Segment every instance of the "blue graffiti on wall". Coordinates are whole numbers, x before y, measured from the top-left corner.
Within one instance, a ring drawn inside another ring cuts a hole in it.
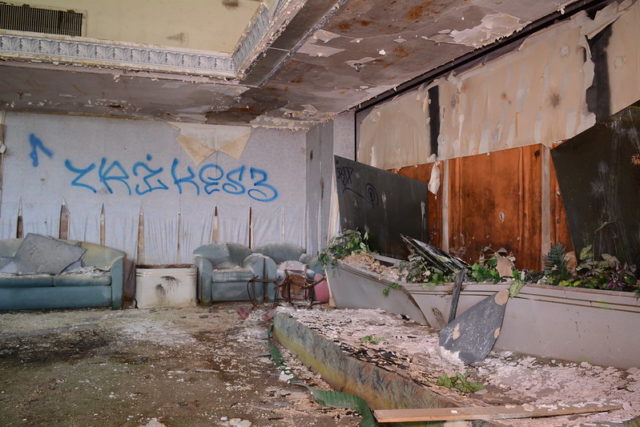
[[[72,186],[84,189],[96,193],[103,190],[110,194],[126,191],[128,195],[144,195],[159,191],[170,191],[171,185],[181,194],[191,191],[197,196],[222,192],[233,195],[246,195],[255,201],[270,202],[278,199],[278,190],[268,182],[269,176],[268,172],[258,168],[243,165],[225,172],[223,167],[214,163],[206,163],[195,170],[189,165],[181,166],[179,159],[174,158],[168,171],[163,167],[152,165],[153,159],[152,154],[147,154],[144,161],[135,161],[130,169],[119,161],[102,157],[99,162],[94,162],[82,166],[69,159],[64,159],[64,166],[73,176],[70,182]],[[36,135],[31,134],[29,140],[32,150],[30,156],[33,167],[39,167],[38,149],[47,157],[53,158],[53,152]]]
[[[32,161],[32,165],[37,168],[39,165],[38,148],[45,155],[49,158],[52,158],[54,153],[49,149],[45,146],[41,139],[38,138],[35,134],[31,133],[29,136],[29,142],[31,147],[31,151],[29,155]]]

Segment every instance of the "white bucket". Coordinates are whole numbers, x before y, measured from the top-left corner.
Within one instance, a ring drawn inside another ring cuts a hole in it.
[[[136,269],[136,299],[138,308],[159,307],[179,307],[192,306],[196,304],[197,267],[189,264],[183,264],[181,265],[139,265]]]

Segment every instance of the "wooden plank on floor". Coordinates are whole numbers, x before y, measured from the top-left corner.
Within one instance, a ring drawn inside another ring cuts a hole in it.
[[[620,406],[601,406],[593,405],[558,407],[538,407],[531,405],[506,405],[506,406],[442,408],[404,409],[375,410],[374,414],[378,422],[383,423],[427,421],[466,420],[484,420],[518,418],[530,418],[556,416],[610,411],[620,409]]]

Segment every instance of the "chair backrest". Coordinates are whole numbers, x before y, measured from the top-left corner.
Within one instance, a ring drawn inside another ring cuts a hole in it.
[[[228,247],[225,243],[214,243],[212,244],[204,245],[197,248],[193,253],[194,255],[198,255],[208,259],[212,264],[214,269],[224,263],[231,263],[231,259]]]
[[[248,247],[238,243],[226,243],[229,252],[230,260],[233,264],[241,265],[244,259],[253,252]]]
[[[84,266],[105,267],[109,267],[119,258],[125,258],[125,252],[104,246],[87,242],[81,242],[81,247],[87,250],[82,256],[82,262]]]
[[[254,249],[254,252],[263,254],[273,259],[277,264],[281,264],[282,262],[290,260],[297,261],[300,259],[301,255],[305,253],[305,250],[301,247],[294,244],[281,242],[277,243],[271,243],[260,246]]]

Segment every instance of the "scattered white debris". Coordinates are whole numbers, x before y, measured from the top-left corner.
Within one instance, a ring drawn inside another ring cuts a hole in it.
[[[552,410],[568,406],[604,405],[619,406],[623,408],[617,411],[580,415],[578,420],[575,415],[540,419],[501,421],[507,424],[534,426],[563,425],[609,422],[624,422],[637,416],[640,412],[640,368],[636,367],[625,370],[612,367],[598,366],[586,362],[578,363],[537,358],[508,351],[491,353],[484,361],[470,366],[465,366],[455,354],[439,347],[439,335],[428,327],[404,320],[399,316],[373,309],[365,310],[342,309],[338,310],[288,310],[295,319],[357,357],[370,363],[385,362],[384,368],[429,386],[438,393],[457,400],[467,406],[506,405],[522,405],[533,410],[537,407]],[[458,372],[465,373],[470,380],[482,383],[487,389],[471,395],[463,395],[456,391],[434,385],[439,377],[445,374],[452,376]],[[388,366],[389,359],[381,360],[378,355],[382,352],[393,354],[394,366]],[[368,335],[382,340],[377,345],[362,339]]]
[[[381,49],[377,52],[381,55],[386,55],[386,51],[383,49]]]
[[[157,418],[152,418],[145,424],[141,425],[141,427],[165,427],[165,424],[159,422]]]

